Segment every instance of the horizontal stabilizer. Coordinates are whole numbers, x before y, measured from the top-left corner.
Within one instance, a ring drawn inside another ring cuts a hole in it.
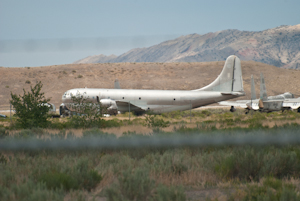
[[[245,94],[245,92],[221,92],[222,95],[231,95],[240,96],[244,96]]]
[[[246,102],[247,103],[246,101],[236,102],[238,101],[220,101],[222,102],[217,102],[221,105],[232,106],[236,107],[247,108]]]

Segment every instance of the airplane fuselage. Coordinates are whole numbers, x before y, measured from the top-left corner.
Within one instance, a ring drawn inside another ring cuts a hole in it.
[[[150,110],[155,113],[160,113],[181,110],[186,110],[191,109],[229,99],[234,98],[239,96],[227,94],[225,95],[220,92],[212,91],[195,91],[173,90],[146,90],[124,89],[107,89],[85,88],[79,88],[70,90],[65,93],[62,98],[63,103],[68,107],[73,102],[71,96],[81,96],[90,102],[96,103],[102,100],[110,100],[116,102],[118,106],[116,109],[121,112],[134,111],[138,111],[142,110],[146,111]]]
[[[180,90],[152,90],[120,89],[119,82],[115,83],[115,89],[80,88],[68,90],[62,97],[63,105],[60,106],[60,111],[67,110],[71,110],[74,105],[74,97],[81,97],[89,102],[100,103],[108,108],[108,111],[118,111],[123,112],[132,111],[138,113],[143,113],[149,111],[156,113],[187,110],[211,104],[245,95],[243,87],[242,71],[240,59],[236,56],[232,55],[226,59],[223,69],[217,78],[210,84],[204,87],[190,91]]]

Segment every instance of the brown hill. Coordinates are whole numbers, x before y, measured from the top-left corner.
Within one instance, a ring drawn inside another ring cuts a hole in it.
[[[61,97],[63,93],[69,89],[85,87],[92,88],[113,88],[115,79],[118,78],[122,88],[141,89],[166,89],[188,90],[200,88],[212,82],[220,73],[224,64],[223,60],[218,62],[196,62],[188,63],[184,62],[178,63],[117,63],[95,64],[73,64],[52,66],[24,68],[0,68],[1,75],[0,100],[0,110],[4,110],[9,109],[10,92],[22,94],[22,89],[29,90],[31,85],[33,85],[38,81],[42,81],[43,85],[43,90],[47,98],[51,97],[51,101],[58,108],[61,103]],[[273,95],[289,91],[299,96],[300,92],[300,71],[279,68],[265,64],[252,61],[242,61],[242,67],[244,83],[244,88],[247,94],[245,98],[250,99],[250,75],[253,74],[255,79],[257,94],[259,93],[259,76],[260,72],[264,73],[268,95]]]
[[[193,34],[179,37],[173,40],[166,41],[156,45],[146,48],[139,48],[133,49],[119,56],[112,55],[107,57],[102,55],[91,56],[75,62],[76,63],[100,63],[137,62],[197,62],[218,61],[222,61],[226,59],[228,55],[236,55],[243,60],[251,60],[261,62],[279,67],[294,69],[300,68],[300,24],[292,26],[282,26],[262,31],[257,32],[233,30],[225,30],[212,33],[208,33],[203,35]]]

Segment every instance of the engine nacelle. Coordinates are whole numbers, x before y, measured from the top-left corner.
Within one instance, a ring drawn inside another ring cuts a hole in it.
[[[105,106],[105,108],[106,106],[108,110],[118,110],[118,107],[116,101],[109,99],[101,99],[100,101],[101,105]]]

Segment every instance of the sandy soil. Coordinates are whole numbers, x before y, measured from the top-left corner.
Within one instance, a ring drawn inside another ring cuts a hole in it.
[[[116,63],[94,64],[71,64],[50,66],[38,67],[12,68],[0,67],[0,110],[9,110],[9,105],[10,93],[23,94],[23,88],[27,91],[39,81],[43,82],[43,91],[47,98],[51,98],[51,102],[58,108],[61,103],[61,97],[64,92],[72,88],[81,88],[85,87],[92,88],[114,88],[114,79],[119,79],[122,88],[140,89],[189,90],[200,88],[208,84],[217,78],[223,67],[225,61],[212,62],[172,63]],[[290,70],[279,68],[265,64],[252,61],[242,61],[242,67],[244,83],[244,88],[246,92],[246,99],[250,99],[250,77],[252,73],[255,79],[257,95],[259,92],[259,73],[264,73],[268,95],[273,95],[289,91],[299,96],[300,94],[300,70]]]

